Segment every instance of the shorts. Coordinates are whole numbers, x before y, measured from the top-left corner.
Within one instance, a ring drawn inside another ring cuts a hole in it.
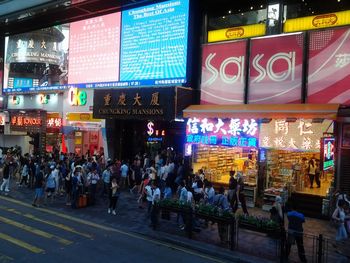
[[[43,195],[43,189],[41,188],[35,188],[35,197],[38,198],[42,197]]]
[[[49,193],[54,193],[55,192],[55,188],[46,188],[46,192]]]

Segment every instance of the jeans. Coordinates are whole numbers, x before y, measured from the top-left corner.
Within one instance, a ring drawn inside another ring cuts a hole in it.
[[[7,193],[9,190],[10,180],[8,177],[7,179],[3,179],[3,183],[1,185],[0,190],[3,191],[5,190]]]
[[[303,241],[303,234],[288,233],[288,238],[286,252],[288,258],[289,255],[291,250],[292,242],[289,241],[292,240],[294,238],[297,245],[298,252],[299,258],[301,262],[307,262],[305,254],[305,251]]]

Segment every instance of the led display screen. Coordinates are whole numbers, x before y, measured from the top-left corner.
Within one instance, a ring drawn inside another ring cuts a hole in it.
[[[189,0],[172,0],[102,16],[62,25],[10,36],[5,39],[4,85],[3,91],[7,93],[19,93],[54,90],[62,90],[70,88],[113,88],[135,86],[173,86],[187,83],[187,54],[189,11]]]

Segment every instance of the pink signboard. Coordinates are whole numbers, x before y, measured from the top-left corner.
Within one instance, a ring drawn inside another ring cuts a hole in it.
[[[274,104],[297,103],[301,102],[302,63],[303,57],[303,34],[297,34],[251,39],[250,74],[248,96],[248,103],[253,104]]]
[[[68,72],[68,82],[73,84],[78,83],[117,81],[119,80],[120,26],[121,13],[120,12],[107,15],[76,22],[70,24],[69,64]]]
[[[307,103],[337,103],[350,105],[350,29],[342,29],[332,29],[310,32],[309,58],[308,93]]]
[[[246,62],[246,53],[247,41],[237,41],[221,44],[211,44],[203,46],[202,59],[201,99],[201,104],[242,104],[244,101],[244,96],[245,76],[246,72],[245,68]]]

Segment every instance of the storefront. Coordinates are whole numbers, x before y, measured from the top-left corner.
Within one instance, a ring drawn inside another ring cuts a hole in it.
[[[253,206],[259,203],[263,209],[268,211],[278,195],[285,201],[295,193],[317,196],[321,199],[328,199],[334,185],[335,147],[334,121],[337,115],[339,104],[319,105],[294,104],[286,105],[193,105],[184,110],[184,116],[187,120],[186,141],[186,154],[192,157],[192,165],[194,172],[203,169],[207,179],[218,185],[228,186],[230,171],[242,172],[246,187],[245,192],[247,199],[247,205]],[[313,189],[311,188],[308,168],[311,158],[316,162],[320,170],[320,188],[314,177]],[[318,208],[322,209],[322,202]]]
[[[95,155],[100,155],[104,154],[106,156],[104,149],[106,148],[105,129],[105,121],[100,119],[93,118],[92,112],[93,102],[93,90],[72,88],[64,93],[64,105],[63,133],[66,147],[65,151],[69,153],[75,153],[79,155],[84,155],[89,154],[90,156]]]
[[[168,147],[172,147],[178,152],[182,152],[185,128],[185,124],[182,119],[177,118],[184,108],[190,104],[192,99],[192,93],[191,89],[179,87],[163,87],[159,88],[152,87],[148,88],[137,88],[115,89],[95,90],[94,97],[94,118],[106,119],[106,126],[110,158],[127,159],[131,160],[137,154],[147,153],[153,156],[160,150]],[[181,101],[177,100],[181,97]]]
[[[51,152],[55,149],[60,150],[60,135],[62,123],[62,116],[63,98],[62,94],[56,93],[52,93],[48,94],[37,94],[15,95],[10,95],[7,97],[8,121],[8,125],[5,125],[4,134],[4,147],[12,147],[16,145],[21,147],[23,153],[26,153],[40,150],[43,154],[46,151]],[[41,119],[41,124],[38,125],[34,122],[24,123],[24,119],[27,117],[36,119],[39,115]],[[39,126],[42,128],[39,129],[35,126]],[[36,127],[34,130],[31,128]],[[34,142],[31,144],[28,142]]]

